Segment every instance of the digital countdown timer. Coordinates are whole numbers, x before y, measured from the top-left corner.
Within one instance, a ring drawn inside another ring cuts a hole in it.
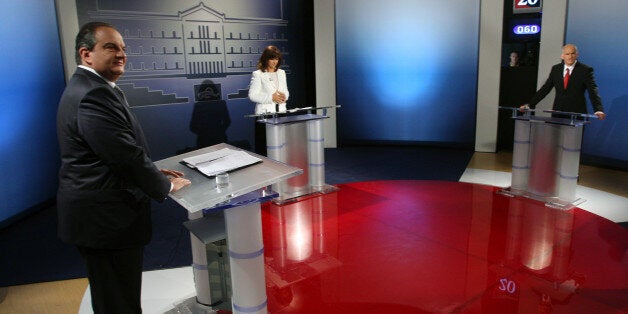
[[[513,28],[513,33],[516,35],[535,35],[539,33],[541,29],[540,25],[536,24],[524,24],[520,25],[515,25]]]

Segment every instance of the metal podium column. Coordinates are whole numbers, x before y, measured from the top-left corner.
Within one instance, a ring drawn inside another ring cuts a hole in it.
[[[558,189],[557,194],[559,198],[571,202],[575,201],[576,197],[575,193],[578,179],[582,138],[583,128],[579,126],[571,126],[563,125],[561,129],[559,166],[557,167],[559,178]]]
[[[277,183],[271,188],[281,195],[291,198],[302,195],[309,194],[310,190],[308,178],[309,174],[307,144],[307,130],[304,122],[298,122],[294,123],[280,123],[276,124],[266,123],[267,141],[267,154],[269,158],[303,169],[302,174]]]
[[[272,159],[277,160],[285,160],[286,156],[286,149],[285,145],[286,141],[286,136],[285,125],[277,125],[265,124],[266,131],[267,145],[267,156]]]
[[[530,121],[524,120],[515,120],[514,142],[513,147],[512,173],[511,186],[512,190],[519,191],[526,191],[528,186],[528,180],[530,168],[529,162],[530,142]]]
[[[531,122],[532,129],[531,133],[530,170],[528,184],[528,191],[535,195],[542,197],[552,197],[556,195],[556,181],[557,173],[556,169],[558,154],[558,144],[559,126],[555,124],[540,122]]]
[[[195,287],[197,294],[196,298],[198,303],[209,306],[220,301],[215,298],[216,297],[211,295],[210,286],[210,276],[208,268],[208,262],[206,252],[206,245],[197,237],[192,233],[190,233],[192,256],[193,262],[192,267]],[[202,211],[200,212],[188,213],[188,219],[191,220],[202,218]]]
[[[318,119],[316,120],[311,120],[307,122],[308,153],[309,175],[309,185],[315,189],[320,190],[325,184],[325,168],[324,145],[323,119]]]
[[[264,266],[264,250],[262,238],[261,212],[259,202],[243,206],[233,207],[225,210],[225,219],[229,252],[231,280],[238,285],[232,284],[232,307],[234,313],[267,313],[267,303]]]

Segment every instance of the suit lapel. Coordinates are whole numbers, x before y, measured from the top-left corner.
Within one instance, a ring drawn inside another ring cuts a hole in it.
[[[573,68],[573,69],[570,74],[569,83],[568,81],[567,89],[571,89],[572,86],[576,86],[578,83],[576,82],[580,82],[582,77],[582,68],[579,62],[577,62]]]

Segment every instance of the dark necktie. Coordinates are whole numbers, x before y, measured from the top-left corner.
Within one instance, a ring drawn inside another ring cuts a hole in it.
[[[569,68],[566,68],[566,72],[564,78],[564,89],[567,89],[569,79],[570,75],[570,71]]]

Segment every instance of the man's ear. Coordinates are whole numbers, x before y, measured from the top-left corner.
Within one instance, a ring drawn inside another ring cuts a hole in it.
[[[81,47],[80,49],[79,47],[79,55],[81,58],[82,64],[85,64],[90,65],[91,63],[91,51],[85,47]]]

